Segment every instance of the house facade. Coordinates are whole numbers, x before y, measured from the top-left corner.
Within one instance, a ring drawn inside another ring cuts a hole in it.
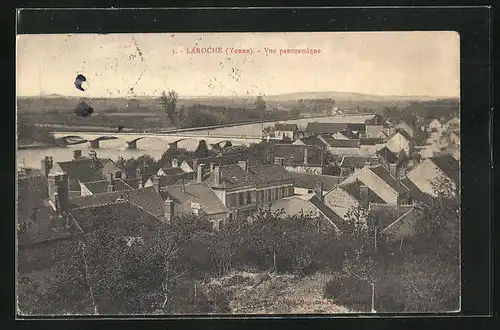
[[[292,141],[297,137],[298,130],[298,126],[295,124],[282,124],[276,123],[274,129],[274,138],[277,139],[281,140],[288,139]]]
[[[400,131],[397,131],[389,137],[387,139],[386,144],[385,146],[394,153],[398,154],[402,151],[408,156],[410,156],[412,151],[413,151],[413,147],[411,139],[404,133]]]

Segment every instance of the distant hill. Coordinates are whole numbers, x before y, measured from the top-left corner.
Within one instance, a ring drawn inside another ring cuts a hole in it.
[[[397,106],[406,106],[411,101],[426,101],[437,100],[437,97],[425,96],[385,96],[356,93],[336,92],[322,91],[324,92],[301,92],[273,95],[265,95],[263,96],[268,106],[273,107],[279,105],[285,107],[296,107],[298,99],[320,99],[329,98],[334,99],[340,108],[363,108],[380,109],[384,107]],[[121,98],[94,98],[63,96],[56,94],[51,94],[41,97],[18,97],[18,112],[22,113],[46,111],[50,109],[61,111],[72,111],[79,102],[85,101],[94,107],[105,111],[111,108],[126,109],[132,100],[136,100],[135,104],[139,104],[143,109],[140,111],[161,111],[161,104],[156,96],[123,97]],[[185,105],[187,106],[198,103],[213,106],[220,106],[244,108],[252,107],[256,96],[183,96],[181,95],[178,102],[179,106]]]

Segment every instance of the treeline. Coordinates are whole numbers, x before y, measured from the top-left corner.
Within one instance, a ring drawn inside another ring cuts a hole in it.
[[[46,127],[42,127],[27,123],[18,122],[17,127],[18,143],[22,145],[23,144],[28,144],[36,142],[47,144],[51,144],[56,145],[56,143],[53,137],[50,133],[51,133],[51,129]]]

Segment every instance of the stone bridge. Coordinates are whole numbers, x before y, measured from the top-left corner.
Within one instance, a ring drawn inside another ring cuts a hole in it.
[[[111,140],[118,140],[123,141],[127,148],[132,149],[136,149],[139,141],[147,139],[158,139],[165,142],[171,148],[176,148],[181,141],[190,140],[198,142],[204,140],[207,144],[213,148],[217,148],[224,144],[228,143],[235,145],[248,145],[261,142],[262,138],[258,137],[236,136],[219,136],[215,135],[205,136],[200,135],[178,134],[144,133],[128,133],[90,132],[53,132],[52,134],[57,141],[62,145],[71,145],[85,143],[90,143],[91,148],[99,148],[101,142]]]

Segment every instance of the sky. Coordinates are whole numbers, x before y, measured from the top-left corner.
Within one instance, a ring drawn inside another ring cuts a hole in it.
[[[245,33],[177,33],[133,34],[85,34],[17,35],[16,87],[18,96],[43,96],[53,94],[68,96],[103,97],[122,97],[159,96],[163,90],[174,90],[181,96],[275,95],[284,93],[324,91],[347,92],[380,95],[421,95],[441,97],[458,97],[460,93],[460,74],[459,35],[454,32],[439,31],[433,32],[341,32]],[[191,54],[193,47],[221,47],[223,54]],[[279,54],[280,49],[321,49],[319,54]],[[74,82],[77,74],[84,74],[87,79],[85,92],[75,89]],[[252,54],[226,54],[226,48],[252,49]],[[276,54],[266,53],[265,48],[276,49]]]

